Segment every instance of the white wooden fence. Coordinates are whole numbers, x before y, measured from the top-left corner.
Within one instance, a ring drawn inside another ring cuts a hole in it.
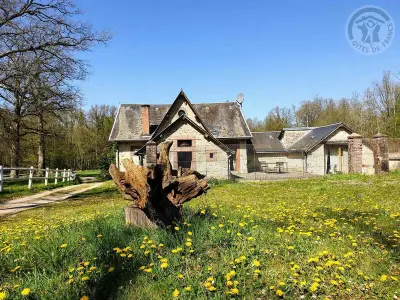
[[[50,168],[43,169],[39,169],[31,167],[29,168],[23,168],[5,167],[0,164],[0,192],[3,192],[4,185],[8,182],[23,181],[28,181],[28,188],[31,189],[35,179],[43,179],[45,185],[49,185],[49,180],[54,180],[54,184],[57,184],[58,182],[62,182],[75,180],[75,172],[72,172],[71,169],[48,169]],[[20,172],[18,178],[12,178],[10,175],[13,170]],[[44,176],[37,175],[39,174],[44,174]]]

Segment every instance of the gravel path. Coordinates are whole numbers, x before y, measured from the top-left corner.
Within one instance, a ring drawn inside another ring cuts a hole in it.
[[[0,204],[0,218],[6,215],[13,214],[29,209],[38,207],[44,204],[53,203],[53,202],[65,200],[75,195],[92,189],[100,186],[104,183],[100,182],[93,183],[88,183],[70,186],[55,189],[48,191],[43,192],[32,195],[10,200]]]

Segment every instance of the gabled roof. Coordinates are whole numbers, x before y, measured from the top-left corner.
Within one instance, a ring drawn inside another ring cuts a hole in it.
[[[252,132],[253,138],[252,142],[256,152],[261,153],[273,153],[296,152],[308,152],[340,128],[344,128],[351,133],[353,132],[348,126],[343,123],[330,124],[332,125],[316,127],[307,127],[285,128],[281,131],[257,132]],[[281,140],[285,132],[286,131],[304,131],[305,133],[300,136],[294,143],[285,148]]]
[[[255,150],[258,153],[283,153],[287,151],[279,138],[281,132],[279,131],[269,131],[267,132],[252,132],[253,140],[252,142]]]
[[[205,128],[217,138],[248,138],[252,138],[251,134],[240,108],[236,102],[210,103],[192,104],[182,91],[178,96],[182,96],[186,98],[188,103],[192,109],[199,117],[199,119]],[[145,140],[149,140],[149,137],[142,137],[141,106],[144,104],[121,104],[118,111],[109,139],[111,141],[122,141]],[[150,125],[160,125],[172,105],[170,104],[149,104],[149,117]]]
[[[198,125],[185,115],[182,115],[167,127],[162,130],[155,135],[154,134],[148,142],[153,141],[154,141],[161,135],[166,131],[175,125],[184,121],[186,121],[199,131],[207,136],[206,138],[208,138],[212,140],[212,141],[226,152],[232,154],[235,152],[232,150],[224,144],[217,139],[211,134]],[[146,145],[142,147],[134,153],[136,155],[144,152],[146,147]]]
[[[309,132],[305,134],[294,143],[286,149],[290,152],[307,152],[311,150],[318,144],[328,137],[331,134],[339,128],[344,128],[350,132],[353,132],[348,126],[343,123],[337,123],[329,125],[325,126],[317,127],[312,128]]]
[[[164,117],[161,121],[159,125],[153,135],[157,135],[158,133],[166,128],[170,125],[168,121],[169,118],[173,111],[173,107],[177,105],[178,101],[182,99],[183,97],[183,101],[187,103],[193,112],[195,116],[197,121],[202,125],[204,129],[207,133],[211,134],[209,130],[198,113],[197,114],[197,110],[194,107],[191,102],[186,95],[182,89],[166,113]]]

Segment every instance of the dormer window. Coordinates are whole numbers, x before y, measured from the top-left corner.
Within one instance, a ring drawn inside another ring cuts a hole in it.
[[[150,135],[157,129],[158,125],[155,124],[151,124],[150,127]]]

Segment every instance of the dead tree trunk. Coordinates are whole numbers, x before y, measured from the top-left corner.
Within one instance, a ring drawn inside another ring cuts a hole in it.
[[[157,225],[166,226],[170,225],[175,221],[181,219],[181,208],[184,203],[206,192],[209,187],[204,175],[192,170],[184,170],[181,177],[173,176],[173,172],[171,164],[169,160],[169,152],[172,142],[168,141],[160,144],[160,157],[156,165],[151,169],[141,166],[135,165],[132,161],[127,159],[123,161],[126,172],[120,172],[114,164],[110,166],[109,172],[121,193],[126,200],[132,201],[132,205],[126,208],[126,222],[140,226],[153,226]]]

